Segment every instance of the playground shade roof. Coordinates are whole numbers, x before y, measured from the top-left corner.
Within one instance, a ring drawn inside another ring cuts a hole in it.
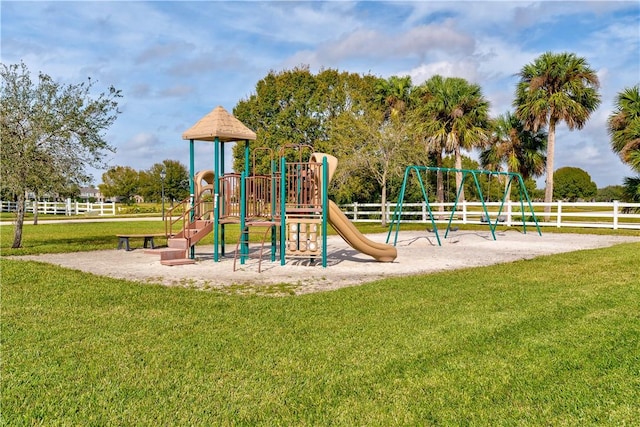
[[[186,140],[215,141],[216,137],[221,142],[226,142],[242,140],[256,140],[256,134],[248,128],[239,120],[225,110],[222,106],[218,106],[202,118],[190,128],[183,133],[182,138]]]

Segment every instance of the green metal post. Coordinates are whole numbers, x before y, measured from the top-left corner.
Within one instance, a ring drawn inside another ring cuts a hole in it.
[[[218,182],[221,177],[224,177],[225,171],[224,162],[225,164],[224,143],[220,141],[220,146],[219,171],[219,175]],[[220,232],[221,232],[220,236],[221,256],[225,256],[225,224],[220,224]],[[220,206],[220,211],[219,216],[224,216],[227,214],[226,210],[227,206],[223,203],[221,207]]]
[[[271,188],[271,206],[270,219],[273,221],[275,217],[277,205],[276,194],[276,181],[277,172],[276,167],[276,160],[271,158],[271,178],[270,182]],[[271,246],[272,250],[271,255],[271,261],[274,262],[276,257],[277,227],[273,226],[271,233]]]
[[[249,141],[247,138],[244,142],[244,170],[240,176],[240,264],[244,264],[249,255],[249,235],[244,236],[244,229],[246,228],[247,218],[247,177],[251,175],[251,168],[249,160],[250,154],[249,145]],[[254,175],[257,172],[253,171]]]
[[[280,160],[280,172],[281,178],[280,187],[281,219],[281,239],[280,246],[281,248],[280,253],[281,261],[281,265],[285,265],[286,239],[286,173],[286,166],[285,157],[283,156]]]
[[[244,234],[244,231],[246,227],[246,205],[247,201],[246,192],[246,179],[251,174],[249,156],[250,158],[249,140],[245,140],[244,153],[244,170],[241,174],[240,203],[240,261],[243,265],[248,257],[248,246],[249,236]]]
[[[245,140],[244,153],[244,169],[246,173],[246,176],[250,176],[251,174],[255,175],[257,173],[254,171],[250,171],[250,145],[249,140]]]
[[[423,181],[419,171],[428,171],[427,167],[421,167],[413,165],[406,168],[399,196],[396,205],[387,237],[386,243],[389,243],[390,235],[395,225],[394,247],[397,243],[397,240],[401,218],[406,187],[411,171],[415,171],[420,185],[422,194],[426,204],[432,226],[439,246],[441,246],[441,242],[438,231],[430,205]]]
[[[471,171],[472,174],[476,185],[476,187],[478,190],[480,200],[482,204],[483,210],[486,216],[490,229],[493,239],[494,240],[496,240],[495,231],[495,227],[491,221],[484,199],[484,196],[475,172],[476,171]],[[497,220],[496,223],[497,225]]]
[[[327,212],[329,208],[328,203],[328,162],[326,157],[323,157],[322,168],[322,187],[321,191],[322,199],[322,207],[323,205],[322,214],[322,265],[325,269],[327,265],[327,232],[328,212]]]
[[[526,233],[526,220],[524,202],[524,197],[525,197],[521,186],[519,184],[519,195],[521,214],[521,218],[523,226],[523,233],[527,234]]]
[[[245,201],[246,197],[246,173],[244,170],[241,174],[240,193],[241,204],[240,205],[240,249],[240,261],[241,265],[244,264],[248,254],[248,236],[244,233],[246,226],[246,205]]]
[[[501,203],[497,214],[495,224],[497,228],[497,226],[499,219],[500,216],[503,210],[505,202],[511,186],[512,180],[513,178],[512,173],[507,173],[508,178],[507,184],[505,187]],[[498,175],[504,174],[502,173],[498,173]],[[491,176],[493,174],[490,174],[490,178]]]
[[[213,185],[214,189],[213,204],[214,202],[214,222],[213,226],[214,242],[214,261],[217,262],[219,261],[219,246],[218,248],[219,240],[219,220],[220,216],[219,205],[219,178],[220,180],[219,171],[219,155],[220,157],[219,148],[220,142],[217,136],[214,141],[214,181]]]
[[[442,246],[438,231],[437,226],[435,222],[433,213],[430,207],[430,203],[428,199],[428,196],[426,192],[423,180],[418,169],[415,169],[421,189],[422,194],[426,204],[430,219],[439,246]]]
[[[400,191],[399,200],[394,211],[393,218],[387,237],[388,244],[392,230],[395,228],[395,234],[394,247],[396,245],[406,188],[411,170],[415,170],[419,181],[424,199],[425,199],[431,220],[439,245],[441,244],[437,229],[430,206],[420,172],[423,171],[461,172],[463,174],[461,183],[459,188],[457,188],[456,196],[444,238],[448,236],[461,194],[467,175],[471,174],[477,189],[484,213],[486,216],[493,239],[496,240],[495,232],[498,222],[497,218],[494,224],[489,218],[489,215],[482,190],[478,180],[477,173],[488,174],[496,174],[500,175],[505,174],[511,177],[509,182],[509,186],[514,178],[518,179],[522,193],[520,198],[522,207],[523,217],[523,226],[526,233],[526,226],[524,216],[524,212],[523,199],[526,198],[530,210],[534,219],[539,234],[541,235],[540,228],[534,210],[520,174],[516,173],[485,171],[480,171],[461,169],[432,167],[426,166],[409,166],[405,169],[405,173],[402,186]],[[506,197],[506,189],[505,191],[498,215],[502,212]]]
[[[457,206],[459,198],[462,192],[464,186],[464,182],[466,178],[466,171],[464,170],[451,169],[447,169],[447,174],[451,171],[462,172],[462,177],[461,181],[460,186],[457,190],[457,192],[453,207],[452,208],[450,217],[448,222],[447,227],[444,238],[446,239],[450,230],[450,228]]]
[[[394,246],[396,245],[401,215],[403,204],[404,196],[407,180],[407,176],[410,170],[411,166],[408,166],[405,171],[403,182],[396,204],[387,236],[386,243],[388,244],[392,232],[395,225],[395,231]]]
[[[195,203],[195,175],[194,144],[194,140],[190,138],[190,174],[189,178],[190,184],[190,222],[194,221],[195,217],[195,213],[194,209]],[[195,246],[190,246],[189,253],[190,259],[195,259]]]
[[[518,177],[519,183],[525,194],[528,205],[536,226],[539,235],[541,236],[541,232],[536,215],[535,214],[531,201],[525,186],[522,178],[519,174]]]

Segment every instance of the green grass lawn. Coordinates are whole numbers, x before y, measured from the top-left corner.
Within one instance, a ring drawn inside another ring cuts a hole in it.
[[[58,253],[105,249],[113,249],[117,247],[118,241],[116,234],[164,233],[164,225],[160,220],[151,222],[134,220],[123,222],[86,222],[42,224],[37,225],[27,224],[23,227],[23,233],[22,248],[16,249],[11,249],[14,229],[10,225],[0,227],[0,250],[3,255],[20,255],[44,253]],[[158,244],[165,244],[165,240],[157,238]]]
[[[117,234],[138,234],[149,233],[156,234],[165,232],[164,224],[160,221],[137,221],[133,218],[131,221],[121,222],[87,222],[40,224],[36,226],[29,224],[24,224],[23,233],[22,248],[12,250],[13,234],[14,230],[12,225],[5,225],[0,227],[0,255],[21,255],[45,253],[61,253],[116,248],[118,243]],[[227,244],[236,245],[239,235],[239,226],[235,224],[227,224],[225,230],[225,240]],[[361,224],[360,228],[365,233],[386,233],[388,229],[377,224]],[[199,243],[212,245],[213,237],[212,234]],[[424,225],[416,224],[402,229],[424,229]],[[155,243],[161,245],[166,244],[166,240],[162,238],[155,238]],[[252,233],[252,239],[262,239],[258,234]],[[335,233],[329,226],[329,235]],[[142,240],[131,243],[141,245]]]
[[[640,418],[640,280],[639,243],[537,258],[508,264],[411,277],[396,278],[330,292],[300,296],[278,297],[228,295],[222,292],[162,287],[106,278],[41,263],[10,260],[11,227],[2,227],[1,287],[1,425],[491,425],[635,425]],[[156,232],[162,223],[135,222],[39,225],[25,231],[25,253],[115,248],[117,232]],[[386,232],[379,226],[365,225],[365,232]]]

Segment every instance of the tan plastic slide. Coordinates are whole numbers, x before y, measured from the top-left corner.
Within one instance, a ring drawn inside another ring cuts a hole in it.
[[[397,256],[397,251],[394,246],[375,242],[367,238],[357,229],[340,209],[333,201],[328,200],[328,218],[329,222],[339,235],[352,247],[358,251],[373,257],[376,261],[383,262],[393,262]],[[313,153],[309,161],[321,163],[324,158],[327,158],[328,170],[328,178],[330,182],[338,162],[335,157],[324,153]],[[317,188],[322,188],[320,176]]]
[[[372,257],[377,261],[382,262],[393,262],[397,256],[397,251],[394,246],[375,242],[364,236],[351,222],[334,202],[329,199],[329,211],[328,220],[337,233],[352,247],[357,250]]]

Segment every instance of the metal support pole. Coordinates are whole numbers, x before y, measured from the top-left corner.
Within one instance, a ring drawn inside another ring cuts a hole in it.
[[[213,197],[214,211],[214,222],[213,226],[214,242],[214,261],[219,262],[219,220],[220,216],[219,205],[219,178],[220,180],[219,172],[220,142],[218,137],[216,137],[214,143],[214,181],[213,185],[214,191]]]
[[[195,217],[195,202],[196,204],[195,195],[195,161],[194,140],[190,138],[190,170],[189,174],[190,192],[190,211],[189,220],[190,222],[194,221]],[[189,255],[190,259],[195,259],[195,247],[191,246],[189,249]]]
[[[329,178],[328,173],[328,164],[327,157],[324,155],[322,163],[322,187],[321,192],[323,209],[322,210],[322,265],[325,269],[327,265],[327,232],[328,212],[329,208],[328,199],[328,182]]]
[[[280,249],[281,265],[285,265],[286,243],[286,232],[287,234],[286,225],[286,184],[286,166],[285,157],[283,156],[280,161],[280,198],[281,233]]]

